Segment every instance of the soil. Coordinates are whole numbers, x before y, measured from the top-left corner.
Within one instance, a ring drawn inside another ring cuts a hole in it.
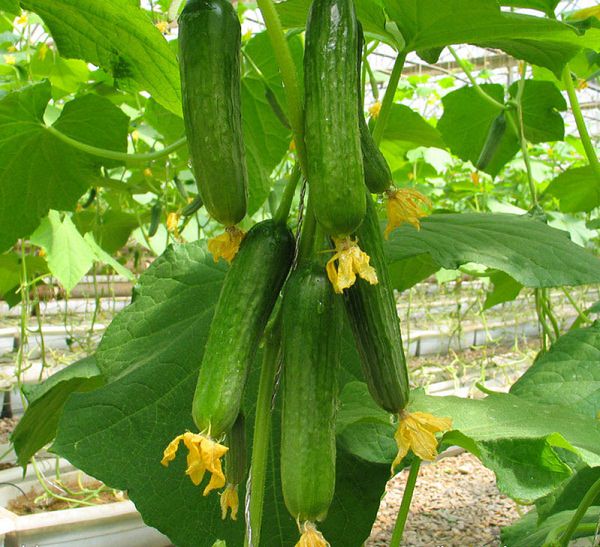
[[[487,469],[472,454],[464,453],[454,457],[447,457],[421,467],[405,529],[402,545],[413,547],[479,547],[500,545],[499,536],[501,527],[510,524],[519,518],[515,503],[497,490],[494,473]],[[365,543],[365,547],[385,547],[389,544],[409,470],[405,469],[389,482],[369,540]]]
[[[0,419],[0,444],[5,444],[9,443],[9,438],[11,434],[15,428],[20,418],[16,417],[17,418],[6,418]]]
[[[95,505],[99,505],[126,500],[126,495],[122,492],[104,487],[102,483],[96,480],[90,479],[83,481],[84,491],[76,479],[59,482],[53,482],[47,485],[52,492],[75,501],[68,501],[46,494],[39,485],[32,487],[29,491],[10,501],[7,508],[18,515],[26,515],[44,512],[61,510],[84,506],[76,501],[84,501]],[[99,491],[90,497],[91,491]]]

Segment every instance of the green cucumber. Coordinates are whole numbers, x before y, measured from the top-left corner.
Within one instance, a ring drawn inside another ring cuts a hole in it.
[[[383,193],[391,187],[393,181],[391,171],[387,162],[373,139],[370,131],[365,119],[363,105],[361,99],[362,98],[360,80],[358,84],[359,93],[358,108],[360,138],[363,162],[364,176],[365,183],[370,192],[375,193]],[[357,63],[359,76],[362,72],[361,67],[362,62],[363,38],[362,28],[359,24],[359,33]]]
[[[504,111],[502,111],[493,121],[488,132],[484,145],[475,166],[479,170],[485,170],[494,157],[505,133],[507,124]]]
[[[151,218],[149,228],[147,234],[149,238],[153,237],[157,232],[160,225],[162,213],[162,205],[160,202],[156,202],[153,206],[151,210]]]
[[[316,219],[328,235],[339,237],[348,236],[359,226],[365,215],[364,175],[362,161],[357,105],[358,101],[358,76],[356,62],[356,55],[358,35],[354,6],[352,0],[314,0],[308,16],[304,62],[305,90],[305,140],[307,152],[308,179]]]
[[[344,300],[347,313],[361,361],[363,371],[370,393],[377,404],[390,413],[397,413],[405,407],[409,398],[409,388],[408,375],[397,310],[383,249],[383,240],[375,206],[372,199],[368,196],[366,217],[356,234],[360,246],[371,258],[371,264],[377,272],[379,283],[373,286],[361,279],[344,292]]]
[[[189,0],[179,18],[179,53],[184,121],[192,164],[201,197],[209,214],[219,222],[227,226],[237,224],[246,215],[247,199],[247,177],[241,115],[241,74],[240,61],[241,31],[238,16],[228,0]]]
[[[232,427],[239,413],[250,364],[253,359],[267,322],[292,263],[294,251],[294,237],[286,226],[268,220],[257,224],[248,232],[225,278],[217,304],[205,347],[192,406],[192,416],[200,432],[209,434],[214,438],[218,438]]]
[[[229,484],[238,485],[243,483],[246,475],[247,452],[246,443],[245,420],[244,415],[240,412],[231,429],[227,435],[227,445],[229,449],[225,457],[225,475]]]
[[[340,304],[322,267],[310,263],[291,273],[284,292],[282,310],[283,392],[281,454],[281,475],[284,500],[289,511],[299,522],[324,520],[333,497],[335,488],[335,414],[337,394],[337,374],[340,358],[341,324],[341,313]]]

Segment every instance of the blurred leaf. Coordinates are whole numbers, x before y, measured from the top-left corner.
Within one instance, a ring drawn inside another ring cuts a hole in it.
[[[119,275],[120,275],[131,281],[135,281],[135,277],[133,274],[99,246],[91,233],[85,233],[84,239],[90,248],[96,260],[97,261],[109,266]]]
[[[167,143],[173,142],[185,135],[185,130],[182,118],[164,107],[152,98],[146,102],[145,111],[145,121],[160,133],[165,139]]]
[[[533,9],[541,11],[548,15],[552,15],[560,0],[501,0],[500,3],[501,5],[514,7],[521,8]]]
[[[118,85],[128,87],[133,80],[166,108],[181,116],[181,100],[178,64],[175,56],[164,37],[144,12],[127,0],[112,0],[108,2],[98,2],[94,0],[20,0],[23,8],[37,13],[48,26],[62,56],[83,60],[101,67],[110,72]]]
[[[0,254],[0,296],[20,285],[23,271],[22,264],[22,259],[20,255],[14,252]],[[41,256],[25,255],[27,277],[30,280],[40,275],[48,273],[48,266],[45,259]]]
[[[133,230],[138,227],[138,221],[137,216],[115,209],[109,209],[103,214],[97,216],[96,210],[88,209],[76,213],[72,218],[79,231],[83,234],[92,232],[97,243],[108,253],[113,254],[122,248],[127,242]]]
[[[10,14],[16,14],[20,13],[19,0],[0,0],[0,11],[4,11]]]
[[[498,271],[490,274],[490,279],[494,286],[492,291],[487,293],[483,309],[486,310],[491,308],[499,304],[515,300],[523,287],[523,285],[504,272]]]
[[[546,191],[549,194],[560,200],[560,210],[567,213],[582,212],[589,212],[600,205],[600,180],[590,165],[582,167],[573,167],[565,171],[552,180]]]
[[[30,66],[31,74],[40,79],[48,78],[52,84],[53,88],[53,97],[60,97],[77,91],[82,83],[86,82],[89,77],[90,70],[84,61],[77,59],[63,59],[54,49],[48,48],[44,43],[32,57]]]
[[[415,285],[425,279],[439,270],[440,266],[430,255],[425,253],[392,263],[389,267],[390,276],[394,288],[399,291],[403,291]]]
[[[41,223],[37,230],[31,235],[30,240],[33,244],[41,247],[45,250],[50,271],[61,283],[68,293],[72,290],[93,265],[94,254],[69,217],[65,216],[61,221],[60,214],[56,211],[50,211],[48,215]]]

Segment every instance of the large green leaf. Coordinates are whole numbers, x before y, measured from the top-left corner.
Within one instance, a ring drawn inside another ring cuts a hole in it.
[[[597,417],[600,410],[600,323],[596,322],[593,326],[572,331],[562,336],[555,342],[547,353],[541,355],[517,382],[511,388],[510,393],[533,402],[560,405],[593,418]]]
[[[19,0],[0,0],[0,11],[4,11],[12,14],[16,14],[20,12]]]
[[[0,250],[7,248],[18,238],[29,235],[51,208],[58,210],[72,210],[80,197],[97,176],[99,163],[98,159],[78,151],[61,141],[48,131],[43,123],[43,115],[50,98],[51,90],[48,82],[43,82],[6,95],[0,102]],[[124,152],[126,144],[127,119],[119,109],[101,97],[88,98],[84,96],[67,104],[61,116],[55,123],[55,127],[64,133],[93,145]]]
[[[117,488],[126,489],[146,521],[170,536],[177,545],[212,546],[217,537],[232,545],[241,545],[243,534],[243,518],[235,523],[222,523],[217,495],[202,497],[202,488],[196,488],[185,474],[185,459],[181,454],[166,470],[160,463],[163,449],[175,435],[194,427],[190,411],[197,373],[214,308],[225,272],[223,267],[216,265],[202,242],[169,248],[140,279],[132,305],[116,317],[106,333],[97,353],[97,363],[111,384],[89,393],[73,395],[66,405],[53,449],[87,472]],[[337,494],[322,530],[333,544],[359,546],[368,536],[389,471],[387,465],[376,465],[358,460],[340,447],[338,459]],[[265,503],[264,545],[293,545],[297,539],[297,526],[282,504],[277,468],[277,419],[274,419],[274,436]],[[248,388],[247,417],[249,439],[251,438],[252,412],[258,369],[254,368]]]
[[[463,214],[435,214],[423,220],[419,232],[410,226],[405,225],[394,231],[384,246],[393,271],[401,261],[427,253],[441,268],[456,269],[463,264],[473,262],[503,271],[526,287],[551,287],[567,285],[572,286],[600,282],[600,260],[596,257],[570,241],[567,233],[550,227],[544,223],[529,217],[509,214],[490,214],[467,213]]]
[[[40,384],[23,388],[28,400],[29,406],[12,434],[11,439],[18,457],[18,464],[25,466],[36,452],[54,439],[58,423],[66,401],[72,393],[89,391],[98,388],[104,381],[96,365],[94,356],[89,356],[56,373]]]
[[[23,8],[36,12],[48,26],[62,56],[81,59],[104,68],[112,74],[118,85],[128,86],[131,80],[135,80],[141,89],[147,91],[161,104],[177,114],[181,114],[181,103],[178,64],[175,55],[158,29],[154,27],[150,18],[143,11],[126,0],[113,0],[109,2],[99,2],[95,0],[20,0]]]
[[[48,215],[42,222],[35,232],[31,235],[30,239],[33,244],[43,248],[47,255],[47,260],[50,271],[60,282],[68,293],[72,290],[93,265],[95,254],[67,215],[62,218],[58,211],[50,211]]]
[[[560,200],[560,210],[567,213],[582,212],[589,212],[600,205],[600,180],[590,165],[572,168],[565,171],[552,180],[546,191],[549,194]]]
[[[584,37],[579,36],[573,27],[550,19],[503,12],[496,0],[448,0],[444,2],[437,0],[385,0],[385,6],[388,14],[396,23],[406,43],[406,49],[410,51],[435,50],[437,55],[445,45],[466,43],[502,49],[513,56],[550,69],[559,75],[566,62],[583,47],[595,47],[598,43],[600,34],[594,28]],[[435,58],[428,57],[428,62],[435,62]]]
[[[549,15],[553,15],[554,11],[560,0],[501,0],[500,3],[501,5],[521,8],[525,8],[538,10],[543,12]]]
[[[486,142],[490,128],[500,112],[495,106],[481,96],[475,88],[467,86],[447,94],[443,97],[444,112],[438,124],[438,128],[451,150],[462,159],[476,163]],[[527,80],[524,85],[522,103],[524,133],[527,140],[533,143],[561,140],[564,136],[564,122],[558,111],[566,111],[566,102],[559,90],[552,82],[546,81]],[[491,161],[484,170],[495,177],[500,170],[517,152],[520,148],[519,140],[510,123],[507,123],[505,132]],[[504,103],[504,88],[497,84],[485,84],[480,87],[498,102]],[[509,89],[509,97],[516,98],[518,91],[518,84],[514,83]]]

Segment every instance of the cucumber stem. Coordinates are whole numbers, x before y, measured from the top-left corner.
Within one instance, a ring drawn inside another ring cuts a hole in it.
[[[560,527],[550,532],[544,546],[553,546],[567,547],[573,535],[580,525],[580,523],[589,508],[600,493],[600,479],[598,479],[587,492],[583,498],[568,524],[564,528],[564,532],[560,533]],[[596,524],[593,524],[595,532]]]
[[[273,47],[276,61],[279,68],[284,86],[284,90],[289,111],[288,115],[294,138],[298,158],[303,174],[307,178],[306,152],[304,140],[304,118],[303,103],[298,82],[298,76],[278,13],[272,0],[257,0],[257,4],[262,14],[271,43]]]
[[[249,514],[244,543],[245,547],[259,546],[260,541],[266,477],[271,426],[271,417],[273,394],[279,362],[280,350],[280,316],[277,308],[273,323],[267,327],[265,334],[265,341],[262,365],[260,376],[254,425],[250,475],[250,492],[248,508]]]
[[[457,63],[459,65],[477,93],[485,100],[500,110],[505,110],[506,106],[502,103],[496,100],[487,93],[481,87],[477,82],[475,78],[466,64],[458,55],[452,46],[448,46],[448,50],[452,55]]]
[[[421,463],[421,459],[415,456],[415,458],[412,462],[406,484],[397,518],[390,543],[390,547],[400,547],[401,542],[412,499]]]
[[[132,154],[105,149],[83,143],[66,135],[55,128],[51,126],[43,126],[48,132],[63,142],[77,149],[82,152],[95,156],[117,161],[121,161],[127,163],[144,163],[164,158],[185,145],[187,141],[185,137],[181,138],[160,150],[148,153],[142,153]]]
[[[598,158],[585,123],[571,76],[569,65],[566,65],[562,75],[562,80],[568,95],[570,105],[583,146],[589,163],[597,177],[600,177],[600,162]]]
[[[373,133],[373,139],[376,144],[379,145],[382,139],[386,126],[388,122],[395,95],[404,65],[407,53],[406,50],[398,53],[391,73],[388,82],[387,88],[383,98],[382,105]]]
[[[286,222],[291,208],[297,185],[301,176],[301,171],[299,165],[296,164],[285,187],[280,203],[272,219],[278,224],[282,224]]]

